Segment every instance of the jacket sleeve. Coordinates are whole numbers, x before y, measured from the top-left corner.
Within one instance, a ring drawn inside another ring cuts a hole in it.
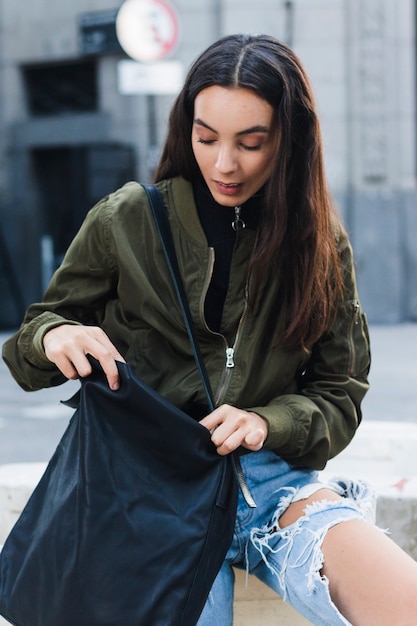
[[[76,324],[101,325],[105,303],[112,295],[115,289],[116,279],[116,271],[112,264],[112,258],[107,245],[106,227],[107,219],[107,197],[91,210],[69,248],[61,265],[54,275],[41,303],[32,304],[27,311],[20,329],[3,346],[3,357],[13,376],[24,390],[29,391],[61,384],[66,380],[56,366],[47,359],[43,349],[43,337],[47,331],[61,324]]]
[[[334,322],[331,327],[312,348],[310,355],[298,377],[298,387],[296,392],[278,396],[268,406],[251,408],[269,422],[269,433],[265,445],[273,449],[291,464],[323,469],[329,459],[335,456],[348,445],[361,421],[361,402],[369,387],[367,378],[370,365],[370,349],[367,322],[358,298],[352,252],[347,236],[342,232],[339,243],[339,249],[345,285],[344,298],[339,304]]]

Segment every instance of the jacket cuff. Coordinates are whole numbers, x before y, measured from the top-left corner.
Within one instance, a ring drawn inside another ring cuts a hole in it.
[[[292,441],[296,434],[292,412],[288,406],[279,406],[275,405],[271,406],[252,407],[248,410],[258,414],[268,422],[268,434],[264,444],[268,448],[273,449],[278,452],[284,452],[287,448],[289,443]]]
[[[50,312],[42,313],[36,320],[32,320],[31,329],[28,328],[25,334],[20,338],[28,359],[32,364],[41,369],[54,369],[57,367],[46,356],[43,344],[43,338],[48,331],[63,324],[80,325],[78,322],[72,321]]]

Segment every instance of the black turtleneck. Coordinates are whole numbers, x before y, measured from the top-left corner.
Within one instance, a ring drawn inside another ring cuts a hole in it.
[[[234,207],[226,207],[217,203],[214,199],[205,183],[198,182],[193,185],[194,196],[200,221],[210,247],[214,248],[215,254],[215,260],[212,279],[207,294],[205,304],[205,313],[206,321],[210,329],[217,332],[221,331],[221,319],[229,282],[230,268],[236,237],[236,231],[231,227],[235,214]],[[240,216],[248,229],[256,230],[260,216],[261,194],[257,194],[241,206]]]

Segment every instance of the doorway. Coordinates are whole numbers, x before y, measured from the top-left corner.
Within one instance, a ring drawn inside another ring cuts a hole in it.
[[[134,178],[135,166],[134,150],[131,146],[110,144],[94,144],[77,146],[34,149],[31,154],[35,184],[39,201],[39,214],[42,227],[41,243],[42,287],[44,289],[54,271],[61,262],[66,250],[82,223],[89,209],[103,197]]]

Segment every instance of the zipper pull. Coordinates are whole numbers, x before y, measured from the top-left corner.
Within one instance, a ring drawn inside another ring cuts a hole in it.
[[[226,368],[233,368],[235,364],[234,363],[234,349],[232,348],[227,348],[226,351]]]
[[[241,208],[240,206],[236,206],[234,209],[235,213],[235,215],[234,219],[231,224],[234,231],[238,231],[238,230],[246,228],[246,224],[240,216]]]
[[[354,323],[356,326],[359,322],[360,306],[358,301],[356,300],[354,300],[353,302],[352,300],[353,318]]]

